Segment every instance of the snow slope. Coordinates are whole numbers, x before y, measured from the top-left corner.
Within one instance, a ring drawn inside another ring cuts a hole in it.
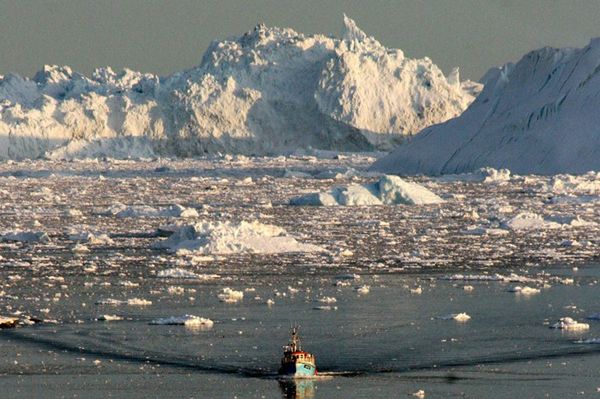
[[[600,170],[600,95],[600,39],[594,39],[583,49],[564,49],[544,48],[528,53],[516,64],[507,64],[500,68],[490,70],[484,77],[485,88],[480,95],[462,115],[445,123],[427,128],[412,140],[396,149],[393,153],[375,163],[371,169],[388,173],[414,174],[422,173],[435,175],[473,171],[481,167],[508,168],[516,174],[550,174],[563,173],[580,174],[592,170]]]
[[[198,67],[161,78],[128,70],[118,73],[109,68],[97,69],[89,78],[73,71],[68,67],[46,66],[31,79],[14,75],[0,76],[0,159],[95,157],[147,157],[159,154],[185,156],[216,152],[255,154],[284,153],[307,147],[341,150],[392,149],[404,136],[413,134],[428,126],[457,116],[471,103],[482,87],[476,83],[459,81],[458,70],[453,70],[447,78],[431,59],[407,59],[401,50],[386,48],[360,30],[352,20],[344,17],[344,35],[341,39],[320,35],[303,35],[290,29],[270,28],[260,25],[242,36],[212,43]]]

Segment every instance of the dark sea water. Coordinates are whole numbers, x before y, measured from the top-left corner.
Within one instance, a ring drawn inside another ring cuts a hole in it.
[[[581,332],[562,332],[547,325],[566,315],[583,322],[587,315],[600,311],[596,282],[600,276],[600,264],[586,264],[574,271],[569,267],[557,266],[544,270],[554,276],[574,277],[575,285],[554,285],[526,298],[507,291],[516,284],[495,282],[461,282],[442,280],[440,273],[365,274],[345,287],[334,287],[337,275],[333,270],[317,272],[310,279],[300,270],[275,276],[256,272],[246,283],[256,291],[246,292],[244,300],[235,304],[221,304],[215,296],[224,283],[185,283],[182,287],[196,289],[195,300],[180,296],[162,296],[148,307],[114,306],[86,304],[91,314],[120,314],[125,320],[106,322],[82,319],[78,322],[34,326],[0,332],[2,359],[0,363],[0,388],[12,397],[219,397],[295,397],[299,398],[364,397],[402,397],[422,389],[430,397],[568,397],[584,392],[594,396],[600,385],[600,345],[576,343],[581,339],[600,338],[600,321],[588,320],[591,329]],[[278,362],[292,323],[300,324],[305,349],[316,355],[320,377],[312,381],[285,381],[277,378]],[[195,330],[180,326],[148,325],[155,318],[185,314],[201,315],[216,321],[213,329]],[[314,300],[325,296],[337,298],[331,310],[315,310],[323,304]],[[447,314],[467,312],[472,318],[464,323],[443,319]],[[287,294],[275,298],[275,304],[270,306],[249,296],[270,297],[275,290]],[[69,292],[70,299],[76,307],[87,294],[83,289]],[[354,288],[359,283],[371,286],[369,294],[359,296]],[[149,279],[139,290],[166,283]],[[410,287],[422,286],[422,294],[410,293]],[[290,295],[287,286],[299,287],[300,292]],[[466,283],[474,287],[469,293],[462,288]],[[71,312],[67,302],[64,312]]]

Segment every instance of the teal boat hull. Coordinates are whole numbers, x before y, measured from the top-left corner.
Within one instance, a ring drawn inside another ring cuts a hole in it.
[[[286,364],[281,367],[279,371],[280,374],[297,378],[308,378],[313,377],[316,373],[316,368],[314,365],[306,363],[297,362],[293,363]]]

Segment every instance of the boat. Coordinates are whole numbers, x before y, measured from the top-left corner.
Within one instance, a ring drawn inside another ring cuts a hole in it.
[[[317,371],[315,361],[315,357],[310,353],[303,351],[301,346],[301,342],[298,331],[299,331],[299,325],[291,328],[291,339],[289,344],[283,347],[284,353],[281,362],[281,366],[279,370],[279,375],[289,376],[295,378],[310,378],[316,375]]]

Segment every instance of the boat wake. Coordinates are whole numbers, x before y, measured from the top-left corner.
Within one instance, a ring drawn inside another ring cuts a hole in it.
[[[10,330],[2,330],[2,335],[16,343],[31,345],[62,352],[117,361],[159,365],[179,369],[185,369],[201,373],[228,374],[248,378],[273,379],[282,381],[301,380],[323,381],[338,378],[349,378],[388,374],[400,374],[421,371],[440,371],[456,368],[492,364],[497,365],[549,359],[598,355],[600,351],[600,346],[575,344],[571,347],[556,349],[541,350],[525,354],[504,354],[474,357],[467,359],[451,359],[440,362],[404,363],[396,367],[377,367],[377,362],[370,362],[374,366],[362,369],[352,367],[342,368],[330,367],[326,364],[321,364],[317,374],[301,378],[280,375],[273,366],[263,368],[221,364],[217,362],[184,355],[179,356],[160,352],[115,346],[115,342],[80,345],[80,341],[75,339],[67,340],[63,337],[52,336],[35,328],[30,329]]]

